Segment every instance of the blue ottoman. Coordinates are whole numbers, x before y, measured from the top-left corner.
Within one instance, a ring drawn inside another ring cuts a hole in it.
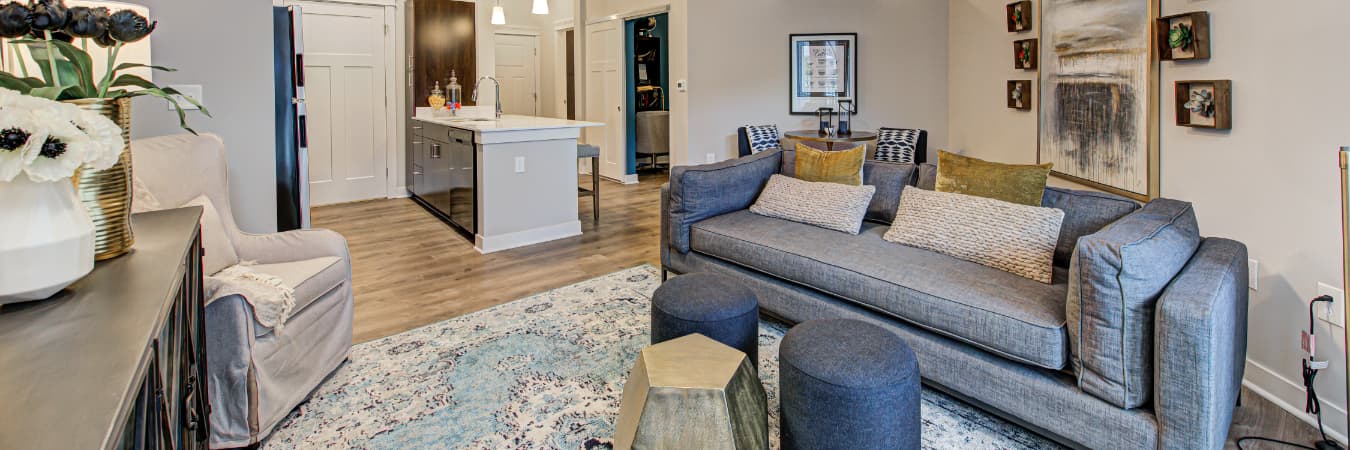
[[[791,329],[780,343],[780,421],[782,449],[866,448],[887,449],[917,449],[921,448],[920,375],[914,353],[901,338],[877,325],[854,320],[826,319],[805,322]]]
[[[758,302],[754,292],[733,278],[709,273],[692,273],[673,278],[658,288],[653,296],[651,312],[651,344],[656,344],[695,333],[701,334],[744,353],[758,366]]]

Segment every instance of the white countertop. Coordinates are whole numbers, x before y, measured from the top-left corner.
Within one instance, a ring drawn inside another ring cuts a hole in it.
[[[515,115],[503,115],[500,119],[468,117],[429,117],[422,114],[413,118],[415,120],[483,133],[573,128],[581,128],[603,126],[603,123],[580,121],[542,117]]]

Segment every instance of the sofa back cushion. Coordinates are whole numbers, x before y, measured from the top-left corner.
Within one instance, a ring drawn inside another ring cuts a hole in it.
[[[1055,265],[1059,267],[1068,267],[1079,238],[1096,232],[1108,225],[1140,208],[1139,203],[1123,197],[1107,193],[1047,187],[1041,205],[1045,207],[1056,208],[1065,211],[1065,218],[1055,253]]]
[[[936,164],[930,163],[924,163],[917,166],[917,173],[915,186],[927,190],[936,190],[936,185],[938,172]]]
[[[780,170],[783,156],[781,151],[774,150],[758,153],[752,156],[724,161],[720,163],[696,166],[676,166],[671,169],[669,191],[671,208],[667,213],[670,226],[670,244],[681,253],[690,252],[689,233],[690,225],[712,217],[748,208],[758,196],[770,177]]]
[[[1066,308],[1072,365],[1081,389],[1109,403],[1122,408],[1134,408],[1146,404],[1153,394],[1154,314],[1158,297],[1192,257],[1201,242],[1194,210],[1188,202],[1159,199],[1109,225],[1101,231],[1080,237],[1069,268],[1069,290]]]

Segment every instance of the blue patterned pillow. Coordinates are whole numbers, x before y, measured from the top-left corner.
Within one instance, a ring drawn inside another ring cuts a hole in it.
[[[916,154],[926,150],[923,140],[924,130],[883,128],[878,131],[877,149],[874,159],[878,161],[898,163],[916,163]]]
[[[745,127],[752,154],[758,153],[767,150],[781,148],[780,135],[776,125],[769,125],[755,126],[747,125]]]

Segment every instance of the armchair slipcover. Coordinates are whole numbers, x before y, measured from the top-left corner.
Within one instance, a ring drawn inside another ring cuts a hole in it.
[[[347,358],[352,342],[353,299],[350,259],[344,237],[329,230],[303,230],[272,234],[251,234],[240,231],[233,218],[229,192],[225,147],[220,137],[206,134],[201,136],[179,135],[137,140],[132,143],[133,166],[139,182],[163,208],[177,207],[205,194],[220,215],[227,238],[241,260],[249,263],[254,271],[276,276],[295,291],[296,305],[280,334],[257,323],[248,300],[236,295],[207,300],[206,315],[208,387],[212,409],[210,448],[242,447],[260,443],[291,410],[307,399],[311,392]]]

